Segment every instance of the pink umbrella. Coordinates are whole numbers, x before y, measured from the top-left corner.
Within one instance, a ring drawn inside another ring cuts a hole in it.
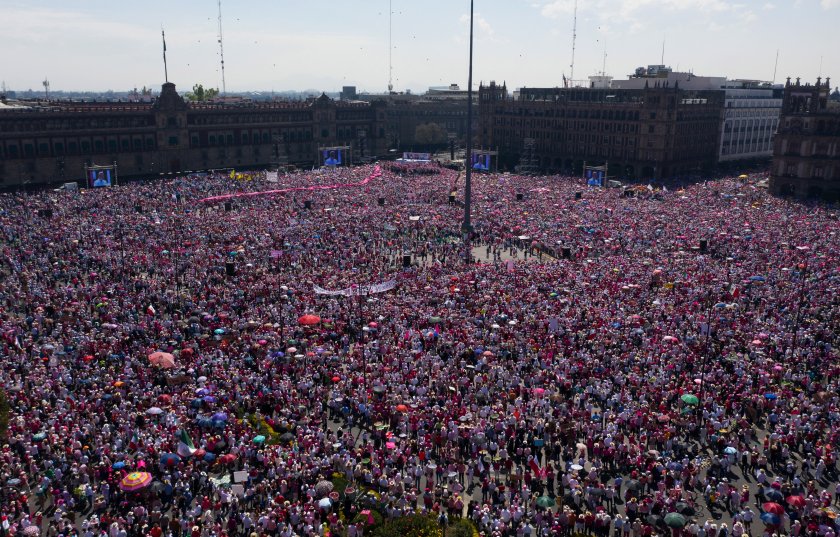
[[[155,352],[148,356],[149,361],[154,365],[162,368],[167,369],[175,367],[175,360],[173,355],[169,353],[161,352]]]

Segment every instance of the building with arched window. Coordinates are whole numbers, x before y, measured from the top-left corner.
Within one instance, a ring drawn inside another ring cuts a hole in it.
[[[815,85],[801,83],[798,78],[793,85],[788,78],[784,91],[782,114],[775,139],[770,188],[773,193],[780,195],[789,195],[801,198],[822,198],[832,200],[840,200],[840,105],[829,101],[830,84],[828,79],[823,83],[819,77]]]

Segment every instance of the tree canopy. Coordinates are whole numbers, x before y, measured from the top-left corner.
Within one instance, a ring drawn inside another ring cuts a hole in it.
[[[202,84],[195,84],[191,92],[186,92],[186,98],[191,101],[196,101],[196,102],[213,100],[214,98],[218,96],[219,92],[218,88],[209,88],[205,89]]]

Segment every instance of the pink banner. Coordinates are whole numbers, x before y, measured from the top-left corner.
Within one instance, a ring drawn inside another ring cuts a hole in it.
[[[282,189],[232,194],[208,197],[199,201],[203,202],[215,202],[244,197],[252,197],[272,195],[298,191],[307,191],[326,190],[342,188],[363,186],[372,180],[381,177],[381,170],[379,166],[376,166],[371,174],[363,180],[357,183],[341,183],[329,185],[317,185],[306,187],[294,187]]]

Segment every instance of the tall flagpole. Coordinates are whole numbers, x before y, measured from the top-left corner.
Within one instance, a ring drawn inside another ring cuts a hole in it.
[[[465,255],[465,262],[470,263],[472,258],[471,251],[470,235],[472,231],[471,218],[471,193],[473,134],[472,112],[473,102],[473,85],[472,81],[473,63],[473,20],[474,0],[470,0],[470,31],[469,54],[468,89],[466,153],[465,162],[466,167],[464,209],[464,216],[462,226],[462,232],[464,237]]]
[[[168,74],[166,58],[166,52],[165,33],[163,27],[161,31],[162,32],[163,54],[163,58],[165,74],[165,82],[168,83]]]

